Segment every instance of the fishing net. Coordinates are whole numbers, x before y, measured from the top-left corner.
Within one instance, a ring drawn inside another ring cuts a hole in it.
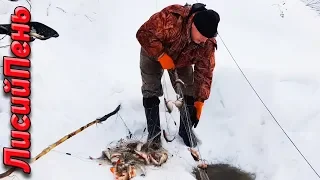
[[[109,169],[114,175],[118,179],[130,179],[138,175],[142,176],[146,176],[145,166],[160,166],[166,162],[168,158],[168,154],[167,150],[162,147],[158,147],[153,144],[149,142],[142,142],[138,140],[128,139],[121,139],[116,143],[109,146],[106,149],[102,151],[101,156],[97,158],[91,158],[97,161],[101,164],[109,164],[113,166]]]

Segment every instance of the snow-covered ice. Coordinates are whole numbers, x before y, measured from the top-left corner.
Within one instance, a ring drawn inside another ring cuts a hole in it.
[[[251,88],[230,55],[228,49],[266,105],[292,140],[316,170],[320,173],[319,146],[320,90],[319,58],[320,54],[320,17],[298,0],[281,1],[277,0],[256,1],[252,0],[201,1],[220,13],[221,21],[219,26],[218,49],[216,56],[216,66],[211,97],[205,104],[201,121],[195,131],[203,143],[199,146],[202,157],[211,162],[225,162],[257,174],[257,180],[302,179],[314,180],[319,179],[282,131]],[[102,167],[95,163],[85,159],[89,156],[99,156],[101,151],[111,142],[125,137],[128,133],[123,122],[141,139],[146,124],[140,89],[141,84],[139,68],[139,44],[135,37],[136,30],[156,11],[168,5],[176,3],[183,4],[187,1],[152,1],[142,0],[138,1],[62,0],[32,0],[32,20],[43,22],[58,31],[60,38],[32,42],[32,100],[32,157],[63,136],[87,123],[112,111],[121,103],[120,117],[115,115],[102,124],[89,128],[60,145],[32,165],[32,180],[112,179],[109,167]],[[178,137],[173,143],[165,144],[172,156],[162,168],[149,168],[146,177],[138,177],[134,179],[195,179],[190,173],[195,163]],[[10,101],[0,90],[0,146],[9,146],[9,123]],[[20,0],[16,2],[0,1],[0,23],[8,23],[12,12],[17,5],[30,6],[26,1]],[[162,98],[161,107],[161,126],[167,128]],[[0,49],[1,56],[9,56],[9,47]],[[6,37],[0,41],[0,47],[10,43],[10,38]],[[167,85],[171,98],[176,97],[168,80]],[[169,118],[170,133],[174,133],[177,129]],[[178,112],[174,111],[172,117],[179,124]],[[20,180],[27,178],[19,173],[13,173]],[[66,151],[74,156],[66,156]],[[5,179],[15,179],[11,176]],[[279,16],[284,12],[284,17]],[[1,166],[0,171],[5,171]]]

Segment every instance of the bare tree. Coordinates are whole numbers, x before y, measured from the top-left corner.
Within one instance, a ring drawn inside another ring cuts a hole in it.
[[[310,7],[311,9],[315,11],[320,15],[320,0],[300,0],[306,4],[306,6]]]

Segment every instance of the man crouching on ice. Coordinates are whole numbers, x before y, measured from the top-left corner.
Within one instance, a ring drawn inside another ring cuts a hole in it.
[[[211,88],[214,66],[215,68],[215,56],[217,28],[220,21],[220,17],[218,13],[212,10],[206,9],[204,4],[197,3],[192,6],[188,5],[171,5],[152,15],[137,31],[136,37],[141,45],[140,60],[140,66],[142,82],[142,86],[143,104],[147,121],[148,133],[148,140],[156,144],[156,148],[161,148],[161,133],[159,113],[159,106],[160,102],[159,97],[163,95],[163,91],[161,83],[161,78],[165,68],[169,73],[171,82],[174,82],[173,69],[177,71],[179,78],[184,82],[186,86],[183,90],[183,94],[192,123],[190,129],[197,126],[205,100],[209,98]],[[184,120],[180,112],[180,121],[179,134],[182,138],[186,146],[190,146],[190,144],[186,129],[182,123]],[[193,140],[195,146],[197,145],[195,140]],[[193,70],[192,64],[195,65]]]

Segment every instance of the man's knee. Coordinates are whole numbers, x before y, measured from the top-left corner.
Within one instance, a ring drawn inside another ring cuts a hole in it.
[[[150,96],[152,97],[143,97],[143,106],[146,108],[153,108],[154,106],[158,106],[160,104],[160,100],[159,97],[155,96]]]
[[[187,67],[177,69],[178,77],[183,81],[184,85],[183,89],[182,90],[184,95],[193,96],[194,96],[194,86],[193,81],[194,83],[194,77],[192,65]],[[176,91],[177,93],[177,89],[175,89]]]
[[[163,69],[162,69],[160,64],[152,58],[151,58],[147,56],[143,53],[143,50],[141,50],[140,57],[140,69],[142,82],[142,86],[141,89],[143,97],[147,98],[150,97],[155,96],[159,97],[163,95],[162,85],[161,84],[161,80],[163,73]]]
[[[148,98],[156,96],[156,97],[160,97],[163,96],[163,90],[161,84],[156,86],[155,86],[148,84],[143,84],[141,88],[141,91],[144,98]]]

